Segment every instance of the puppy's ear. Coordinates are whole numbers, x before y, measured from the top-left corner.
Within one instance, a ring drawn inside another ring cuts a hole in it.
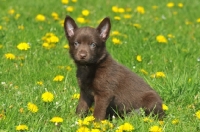
[[[100,35],[100,38],[104,41],[106,41],[109,35],[109,34],[111,27],[110,19],[107,17],[103,19],[97,28],[96,28]]]
[[[78,27],[75,22],[70,16],[66,16],[64,23],[64,28],[66,35],[68,39],[74,36],[75,29],[79,28]]]

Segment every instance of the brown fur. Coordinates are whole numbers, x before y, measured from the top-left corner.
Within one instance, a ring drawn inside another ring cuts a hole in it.
[[[105,18],[99,25],[97,28],[85,27],[78,28],[74,20],[70,16],[66,16],[64,25],[66,36],[68,40],[70,48],[69,52],[75,63],[77,67],[77,78],[80,88],[80,97],[78,105],[76,109],[76,114],[82,114],[87,113],[92,104],[94,103],[94,116],[96,120],[102,120],[106,118],[115,114],[116,111],[118,115],[123,115],[124,112],[130,112],[138,109],[143,108],[146,114],[151,114],[149,113],[158,114],[159,119],[163,117],[164,113],[162,109],[162,101],[158,94],[147,84],[142,79],[125,67],[113,60],[107,51],[105,43],[109,35],[110,30],[111,26],[109,18]]]

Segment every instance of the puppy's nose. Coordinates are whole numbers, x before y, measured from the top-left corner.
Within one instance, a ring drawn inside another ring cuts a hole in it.
[[[80,57],[81,59],[85,59],[87,55],[87,53],[80,53]]]

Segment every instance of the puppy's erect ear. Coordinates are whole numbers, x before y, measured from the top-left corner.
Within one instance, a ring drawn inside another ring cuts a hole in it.
[[[75,22],[70,16],[66,16],[64,23],[64,27],[67,38],[70,38],[74,36],[75,29],[79,28],[78,27]]]
[[[103,19],[97,28],[97,29],[100,34],[100,38],[104,41],[106,41],[109,35],[109,34],[111,27],[110,19],[107,17]]]

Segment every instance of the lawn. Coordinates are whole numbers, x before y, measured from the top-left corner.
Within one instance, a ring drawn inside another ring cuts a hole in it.
[[[151,0],[147,1],[143,0],[128,0],[124,1],[118,0],[87,0],[36,0],[32,1],[22,0],[0,0],[0,62],[0,132],[24,131],[41,132],[51,131],[76,132],[121,132],[125,131],[144,132],[195,132],[200,131],[200,24],[200,0],[178,0]],[[127,67],[140,76],[159,93],[163,100],[163,108],[166,112],[166,116],[162,121],[150,116],[146,117],[142,115],[125,115],[124,119],[113,117],[112,121],[105,120],[101,122],[95,122],[92,115],[93,107],[87,118],[81,118],[76,115],[75,111],[79,96],[79,88],[75,77],[76,69],[73,61],[70,57],[68,52],[69,48],[68,43],[65,37],[63,26],[64,19],[67,14],[74,18],[79,26],[88,26],[97,27],[98,23],[106,16],[110,17],[112,25],[110,36],[107,42],[107,49],[114,59]]]

